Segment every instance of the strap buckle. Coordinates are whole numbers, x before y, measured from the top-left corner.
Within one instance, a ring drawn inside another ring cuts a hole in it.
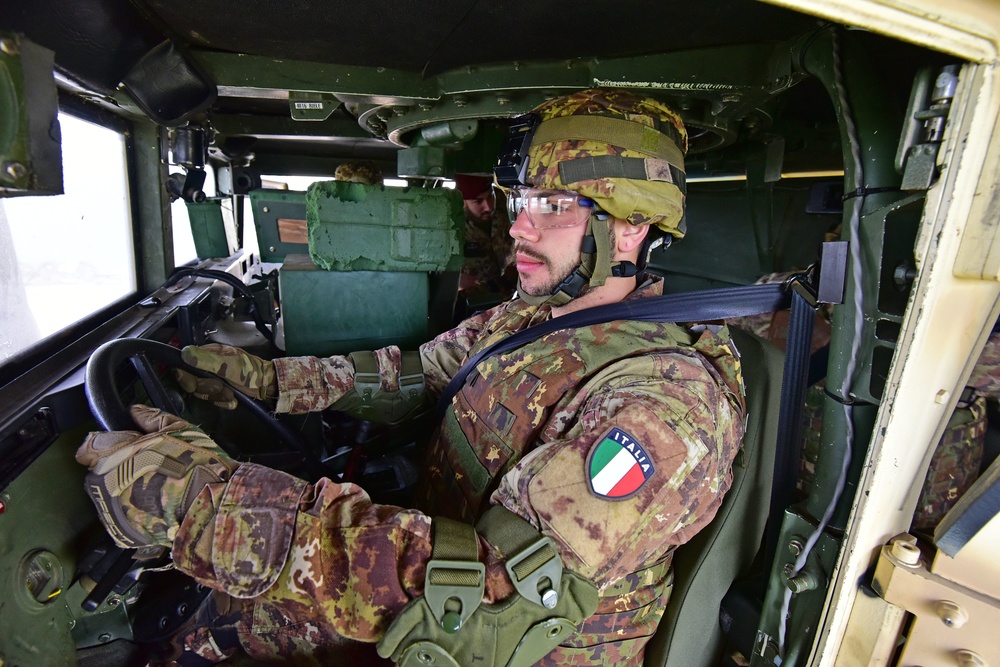
[[[786,278],[784,285],[784,289],[786,292],[790,291],[802,297],[809,306],[815,310],[819,308],[820,301],[818,299],[817,291],[813,284],[813,275],[815,270],[815,266],[810,266],[805,272],[795,273]]]
[[[543,536],[539,539],[506,561],[505,566],[511,581],[520,595],[532,602],[552,610],[558,605],[563,566],[562,561],[551,538]]]
[[[350,352],[349,356],[355,368],[354,387],[355,391],[363,400],[368,401],[381,390],[381,379],[377,361],[373,352]]]
[[[485,566],[482,562],[436,559],[428,562],[426,567],[424,597],[434,617],[444,630],[450,634],[457,632],[479,606],[483,598],[485,587]]]

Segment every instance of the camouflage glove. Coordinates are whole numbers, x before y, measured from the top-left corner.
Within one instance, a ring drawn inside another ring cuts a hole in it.
[[[236,408],[237,402],[230,387],[256,400],[272,400],[278,397],[278,383],[273,362],[252,355],[239,348],[217,344],[209,344],[202,346],[187,346],[182,351],[182,360],[193,367],[216,374],[221,378],[198,378],[179,369],[175,371],[178,382],[183,390],[220,408],[231,410]]]
[[[239,464],[230,458],[203,432],[181,418],[144,405],[136,405],[131,408],[132,417],[145,433],[130,431],[91,432],[76,454],[77,461],[90,469],[85,485],[107,530],[118,545],[127,548],[138,548],[151,545],[170,546],[190,505],[207,484],[228,480]]]

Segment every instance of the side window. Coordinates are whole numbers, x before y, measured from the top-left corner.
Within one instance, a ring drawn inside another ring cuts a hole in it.
[[[136,291],[137,280],[124,134],[63,112],[59,114],[62,137],[64,195],[0,198],[0,362],[32,344],[75,323]]]

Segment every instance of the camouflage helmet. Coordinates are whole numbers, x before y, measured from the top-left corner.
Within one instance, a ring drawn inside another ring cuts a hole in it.
[[[340,164],[337,168],[334,175],[335,181],[346,181],[372,185],[376,185],[381,184],[383,179],[381,171],[373,164],[368,162],[352,162]]]
[[[533,110],[540,122],[528,150],[528,170],[525,181],[536,187],[573,191],[595,200],[599,206],[613,216],[637,225],[650,224],[677,238],[685,236],[683,221],[685,198],[684,154],[687,150],[687,132],[679,115],[664,103],[627,90],[613,89],[590,89],[547,101]]]

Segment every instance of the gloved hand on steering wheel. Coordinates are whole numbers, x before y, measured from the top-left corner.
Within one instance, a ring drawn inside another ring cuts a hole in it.
[[[188,509],[206,485],[228,480],[239,464],[223,452],[216,443],[202,431],[180,417],[143,405],[133,405],[130,411],[141,431],[91,432],[76,453],[76,460],[90,469],[85,482],[86,490],[93,500],[102,522],[116,543],[123,548],[138,548],[156,545],[170,547]]]
[[[250,354],[239,348],[214,343],[201,346],[187,346],[182,351],[182,360],[191,366],[214,374],[222,378],[198,378],[181,370],[176,370],[176,377],[181,388],[196,397],[210,402],[217,407],[229,410],[236,409],[237,402],[230,387],[256,400],[265,401],[277,399],[279,391],[273,362]]]

